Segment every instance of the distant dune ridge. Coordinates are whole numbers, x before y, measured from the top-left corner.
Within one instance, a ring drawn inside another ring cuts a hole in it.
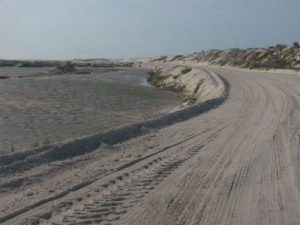
[[[68,64],[74,67],[107,67],[128,66],[132,65],[130,63],[120,62],[119,60],[103,59],[89,59],[83,60],[79,59],[69,60],[10,60],[0,59],[0,67],[57,67],[61,68]]]
[[[279,44],[274,47],[261,48],[257,48],[239,49],[237,48],[221,50],[215,50],[203,51],[194,53],[187,55],[180,55],[153,57],[145,58],[141,61],[146,62],[170,62],[183,63],[187,62],[200,63],[207,63],[211,64],[225,66],[223,65],[234,66],[243,68],[256,69],[287,69],[300,70],[300,45],[296,42],[292,45],[288,46]]]

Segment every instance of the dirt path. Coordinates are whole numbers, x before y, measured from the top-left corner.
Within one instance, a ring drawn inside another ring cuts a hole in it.
[[[141,225],[145,224],[192,225],[207,224],[246,225],[298,225],[300,220],[300,198],[299,194],[300,180],[299,154],[300,140],[300,76],[291,75],[236,71],[236,70],[202,67],[210,71],[216,72],[227,80],[231,86],[229,99],[221,106],[206,113],[188,120],[114,146],[102,146],[92,153],[65,160],[42,164],[24,171],[12,171],[1,175],[0,186],[0,221],[4,224],[130,224]]]

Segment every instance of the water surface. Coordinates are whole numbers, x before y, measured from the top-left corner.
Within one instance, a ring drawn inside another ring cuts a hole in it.
[[[69,75],[51,76],[36,78],[32,77],[28,78],[17,78],[18,76],[35,74],[38,72],[50,70],[48,68],[0,68],[0,75],[10,75],[11,79],[0,80],[0,153],[23,150],[49,143],[52,143],[67,139],[98,133],[130,123],[140,121],[147,119],[155,114],[161,113],[173,108],[182,101],[178,94],[168,91],[160,90],[151,86],[146,82],[147,74],[145,71],[134,69],[127,69],[119,72],[99,73],[88,75]]]

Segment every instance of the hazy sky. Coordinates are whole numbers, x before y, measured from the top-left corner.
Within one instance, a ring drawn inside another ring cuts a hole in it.
[[[114,57],[129,57],[153,55],[189,53],[202,50],[217,48],[268,46],[280,43],[290,44],[294,41],[300,41],[300,0],[0,0],[0,58],[35,58],[52,59],[75,58]]]

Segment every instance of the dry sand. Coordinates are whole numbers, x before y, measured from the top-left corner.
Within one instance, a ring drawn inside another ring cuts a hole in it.
[[[299,160],[300,130],[300,76],[295,75],[251,72],[205,66],[193,65],[193,69],[202,69],[219,74],[227,80],[230,85],[230,94],[226,102],[206,113],[127,141],[120,144],[110,145],[103,144],[96,150],[86,154],[59,160],[31,163],[25,168],[2,172],[0,183],[0,221],[4,224],[114,224],[125,225],[129,224],[144,225],[162,224],[175,225],[224,225],[300,225],[300,164]]]

